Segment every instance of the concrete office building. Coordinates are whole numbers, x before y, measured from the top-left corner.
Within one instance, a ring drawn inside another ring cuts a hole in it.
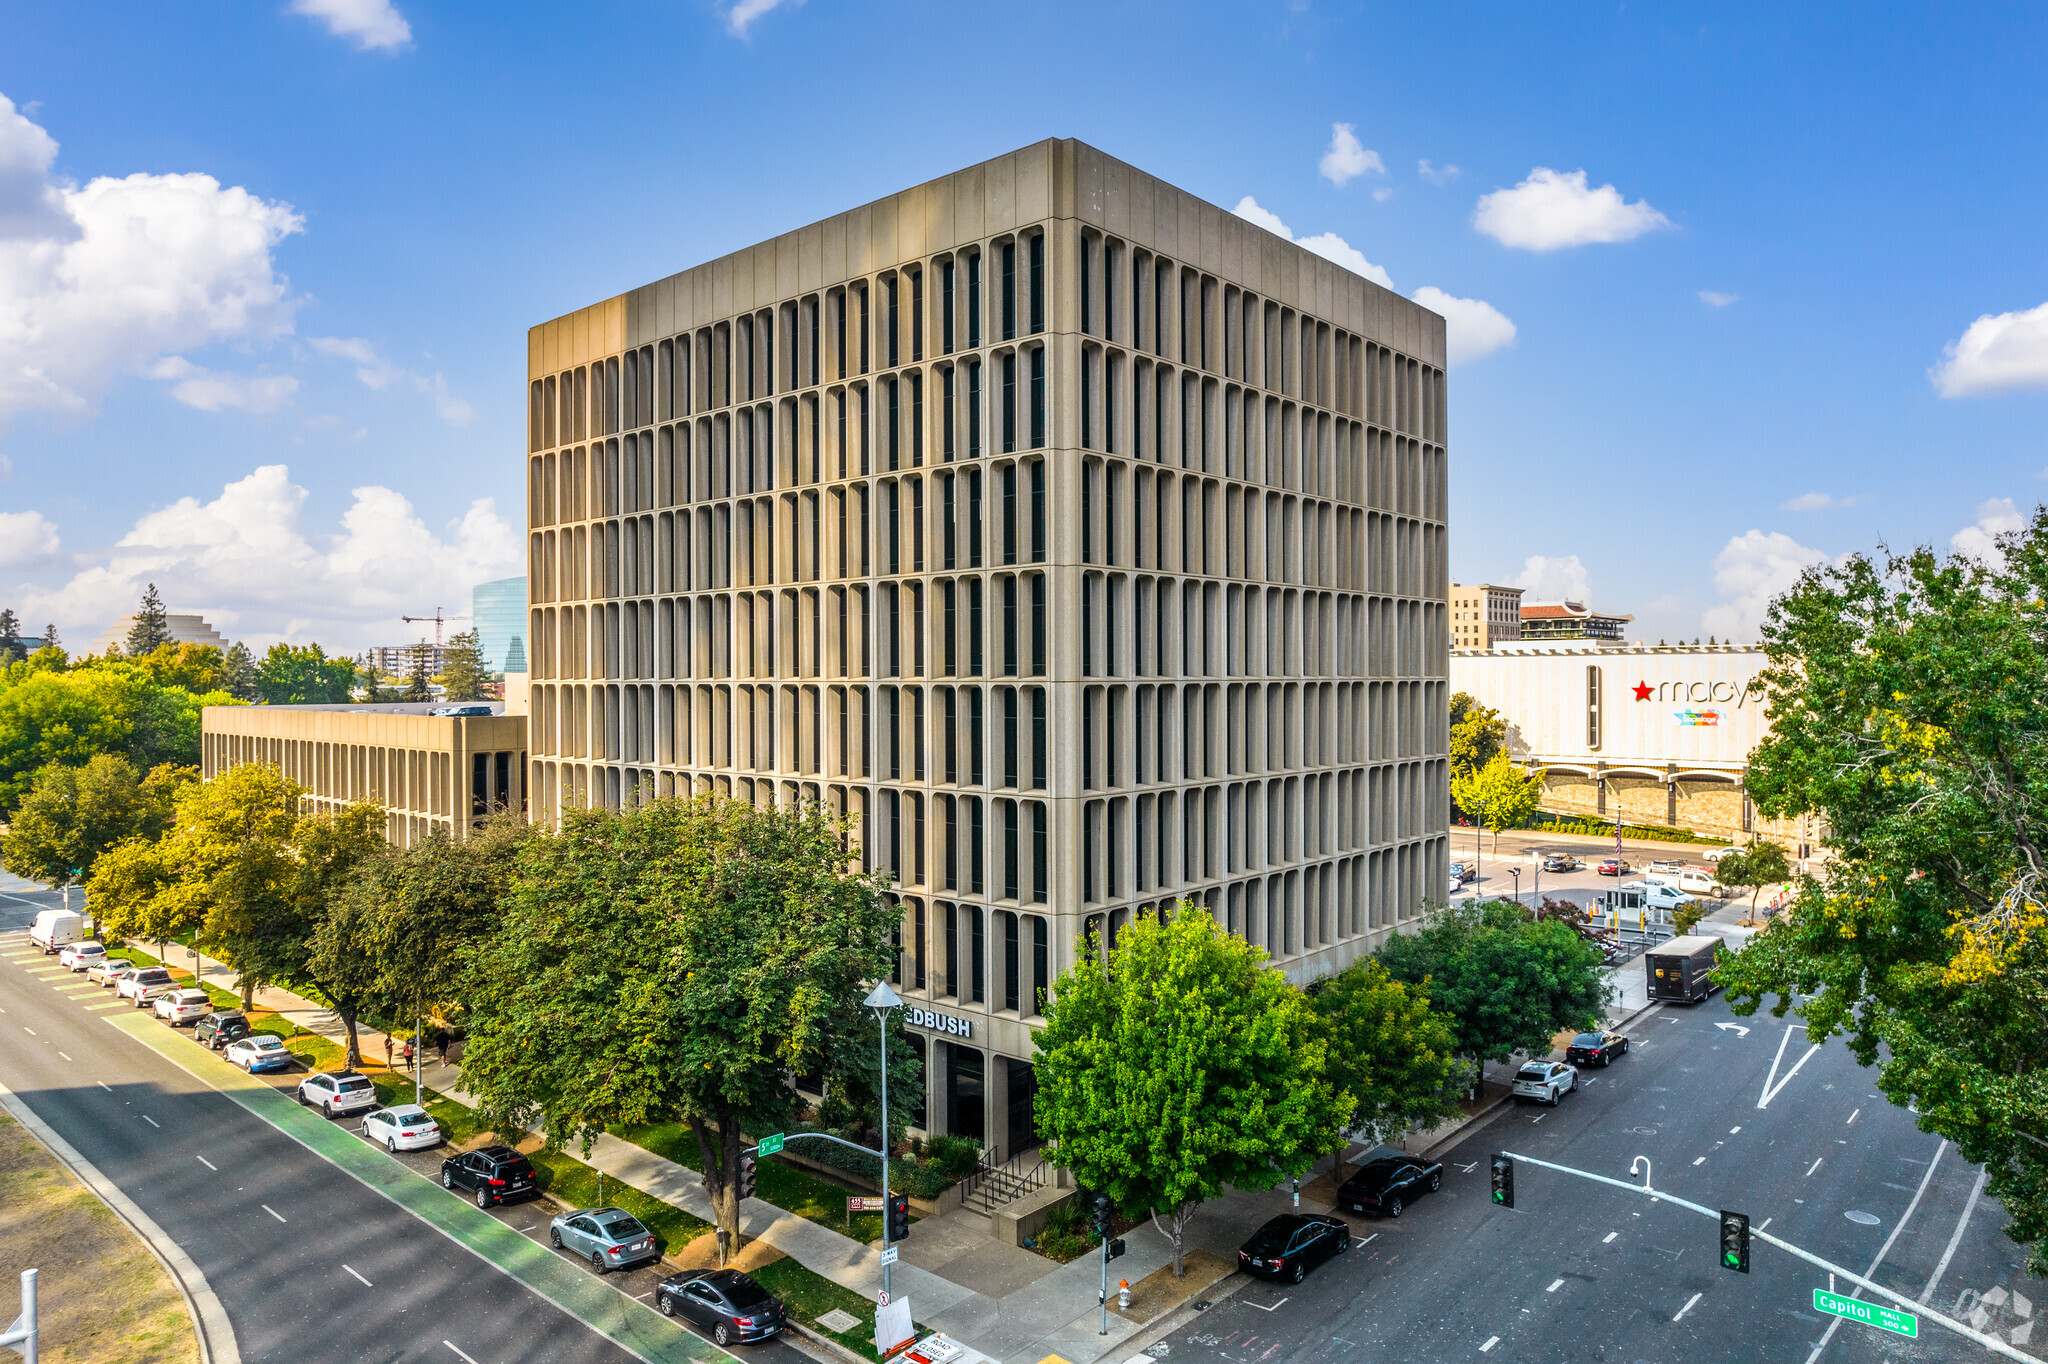
[[[1444,323],[1440,317],[1287,241],[1075,141],[1037,144],[601,302],[530,331],[529,654],[535,813],[706,789],[753,801],[815,800],[859,816],[864,857],[891,874],[902,909],[897,983],[929,1052],[927,1129],[965,1131],[1007,1155],[1031,1145],[1031,1030],[1057,973],[1137,915],[1186,897],[1265,948],[1297,980],[1338,968],[1416,914],[1447,874]]]
[[[1519,640],[1522,636],[1520,600],[1524,589],[1489,584],[1467,585],[1451,583],[1448,595],[1452,649],[1489,649],[1497,643]]]
[[[516,715],[459,718],[429,716],[430,702],[373,706],[317,705],[204,707],[202,711],[201,776],[208,781],[237,764],[256,761],[273,765],[307,790],[308,811],[336,811],[358,801],[373,801],[387,809],[387,838],[394,846],[408,846],[438,827],[458,838],[465,836],[472,820],[498,810],[526,811],[526,718]]]
[[[226,652],[231,644],[199,614],[167,614],[165,619],[169,642],[179,645],[188,644],[214,647]],[[128,636],[138,618],[132,613],[114,620],[94,642],[89,652],[103,657],[112,647],[125,648]]]
[[[526,630],[527,586],[525,577],[513,577],[480,584],[473,591],[472,615],[486,670],[495,673],[524,673],[527,669],[524,639]]]

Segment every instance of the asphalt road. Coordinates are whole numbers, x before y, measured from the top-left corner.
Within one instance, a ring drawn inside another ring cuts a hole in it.
[[[1489,1153],[1503,1149],[1625,1180],[1634,1156],[1650,1158],[1655,1186],[1708,1207],[1747,1212],[1755,1225],[1884,1285],[2042,1352],[2028,1325],[2044,1286],[2023,1274],[2021,1250],[2002,1235],[2003,1210],[1981,1197],[1959,1232],[1979,1171],[1884,1100],[1839,1042],[1815,1051],[1777,1019],[1734,1019],[1719,996],[1697,1007],[1659,1006],[1629,1026],[1636,1047],[1554,1108],[1510,1106],[1445,1156],[1445,1186],[1394,1220],[1351,1214],[1353,1250],[1320,1266],[1302,1286],[1255,1282],[1164,1338],[1172,1364],[1379,1359],[1410,1361],[1781,1361],[1785,1363],[1990,1360],[1991,1353],[1923,1318],[1917,1341],[1815,1313],[1811,1295],[1827,1276],[1776,1248],[1754,1241],[1748,1276],[1718,1267],[1718,1222],[1632,1193],[1521,1164],[1513,1211],[1490,1203]]]
[[[56,958],[6,959],[26,943],[18,933],[54,895],[14,885],[0,894],[0,1080],[148,1214],[198,1264],[233,1324],[242,1359],[250,1364],[365,1364],[375,1361],[499,1364],[529,1360],[627,1363],[636,1357],[276,1129],[102,1021],[112,994],[87,986],[84,976],[51,975]],[[644,1303],[664,1271],[652,1266],[607,1276],[607,1282]],[[500,1218],[544,1242],[549,1218],[537,1203],[500,1209]],[[811,1357],[780,1341],[745,1350],[759,1364],[815,1364]],[[402,1153],[412,1167],[438,1172],[441,1152]]]

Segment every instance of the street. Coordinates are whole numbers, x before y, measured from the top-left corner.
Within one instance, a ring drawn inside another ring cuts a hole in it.
[[[1632,1050],[1552,1108],[1509,1106],[1445,1154],[1443,1191],[1420,1199],[1397,1220],[1349,1214],[1354,1247],[1298,1285],[1254,1282],[1164,1338],[1172,1359],[1250,1364],[1263,1360],[1566,1361],[1949,1361],[1993,1356],[1925,1318],[1915,1341],[1814,1312],[1811,1295],[1827,1276],[1757,1240],[1748,1276],[1719,1268],[1717,1222],[1635,1194],[1520,1163],[1513,1211],[1490,1204],[1489,1153],[1503,1149],[1628,1181],[1633,1157],[1651,1160],[1654,1186],[1706,1206],[1748,1213],[1754,1226],[2039,1353],[2031,1322],[2038,1285],[2022,1272],[2022,1250],[2002,1235],[2003,1210],[1981,1197],[1962,1226],[1979,1172],[1885,1101],[1839,1041],[1811,1053],[1795,1023],[1762,1017],[1736,1020],[1719,995],[1698,1006],[1657,1006],[1628,1026]]]
[[[334,1163],[117,1029],[107,1020],[142,1021],[124,1003],[30,950],[22,931],[35,910],[58,899],[10,880],[0,895],[0,1082],[135,1202],[196,1264],[230,1320],[241,1360],[303,1364],[359,1364],[364,1360],[488,1364],[527,1360],[722,1359],[716,1348],[644,1306],[665,1270],[653,1265],[596,1280],[582,1262],[555,1252],[564,1269],[638,1302],[629,1317],[659,1348],[624,1348],[554,1299],[530,1272],[504,1267],[474,1245],[444,1234]],[[534,1202],[496,1210],[495,1218],[544,1245],[549,1214]],[[746,1352],[762,1364],[816,1364],[778,1340]],[[444,1151],[403,1154],[402,1163],[426,1176],[437,1172]],[[148,1021],[200,1057],[183,1032]],[[366,1143],[373,1160],[392,1159]]]

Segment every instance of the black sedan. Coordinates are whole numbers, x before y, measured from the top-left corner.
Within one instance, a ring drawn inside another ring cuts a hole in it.
[[[1621,1033],[1609,1032],[1585,1032],[1575,1035],[1567,1048],[1566,1059],[1569,1064],[1607,1066],[1617,1057],[1626,1054],[1629,1047],[1629,1039]]]
[[[1404,1156],[1387,1155],[1366,1160],[1338,1189],[1338,1206],[1361,1212],[1371,1212],[1398,1218],[1406,1205],[1422,1194],[1436,1192],[1441,1186],[1442,1164]]]
[[[1346,1253],[1351,1246],[1350,1226],[1338,1218],[1320,1215],[1290,1213],[1275,1217],[1262,1226],[1239,1250],[1239,1268],[1251,1274],[1301,1283],[1308,1270],[1331,1256]]]
[[[444,1159],[441,1169],[442,1186],[452,1191],[472,1191],[479,1209],[509,1201],[540,1196],[535,1171],[526,1157],[508,1145],[494,1145]]]
[[[656,1287],[655,1304],[664,1315],[680,1317],[706,1329],[718,1345],[767,1339],[781,1333],[787,1321],[783,1304],[744,1273],[727,1269],[688,1271],[669,1276]]]

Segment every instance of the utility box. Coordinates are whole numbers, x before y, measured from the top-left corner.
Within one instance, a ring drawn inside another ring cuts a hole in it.
[[[1653,1000],[1699,1001],[1707,997],[1715,987],[1710,978],[1721,939],[1712,935],[1695,935],[1668,940],[1645,955],[1645,966],[1649,998]]]

